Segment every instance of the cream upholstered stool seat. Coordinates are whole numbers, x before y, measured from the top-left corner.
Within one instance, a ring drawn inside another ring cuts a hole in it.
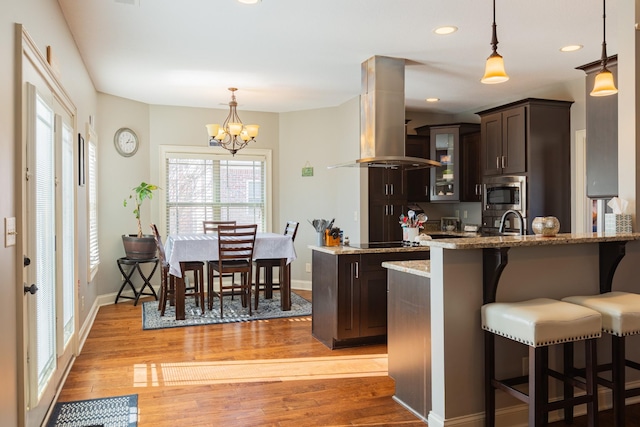
[[[495,426],[495,390],[499,389],[529,404],[529,426],[546,426],[549,411],[565,408],[565,421],[570,421],[573,412],[567,409],[579,404],[587,404],[589,426],[597,424],[596,339],[601,336],[602,322],[600,312],[581,306],[546,298],[540,298],[526,301],[506,303],[500,302],[486,304],[481,308],[482,326],[485,332],[485,426]],[[519,377],[499,380],[495,378],[495,335],[498,335],[529,346],[529,377]],[[572,347],[568,344],[577,341],[585,341],[585,381],[571,377],[573,361],[567,361],[568,356],[573,359]],[[556,344],[564,344],[565,356],[564,373],[548,369],[548,347]],[[548,393],[548,375],[564,381],[565,387],[565,397],[559,401],[549,402]],[[566,390],[575,386],[584,389],[586,394],[576,397],[571,393],[568,397]],[[529,382],[527,395],[513,386]]]
[[[620,292],[609,292],[604,294],[581,296],[574,296],[563,298],[564,301],[590,308],[601,313],[602,317],[602,330],[612,335],[612,363],[600,367],[599,371],[612,371],[611,381],[600,377],[597,382],[610,388],[613,396],[614,426],[621,427],[625,425],[625,404],[626,398],[640,395],[640,387],[626,389],[625,367],[630,367],[640,371],[640,364],[626,359],[625,350],[625,336],[640,334],[640,295],[634,293]]]

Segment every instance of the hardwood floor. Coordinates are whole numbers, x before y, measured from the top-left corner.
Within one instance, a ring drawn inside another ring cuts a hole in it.
[[[393,400],[394,382],[386,375],[386,345],[378,345],[331,351],[311,336],[311,317],[143,331],[141,327],[141,307],[125,302],[114,305],[101,307],[82,351],[72,367],[58,400],[68,401],[138,393],[139,426],[320,426],[425,426],[415,416]],[[302,296],[310,299],[310,292],[297,291]]]
[[[393,400],[394,382],[386,374],[386,345],[377,345],[331,351],[311,336],[311,318],[307,317],[146,331],[141,330],[141,306],[128,302],[101,307],[81,354],[74,363],[59,397],[60,402],[138,393],[139,427],[210,426],[305,426],[382,426],[425,427],[424,423]],[[627,427],[640,427],[640,405],[627,406]],[[612,426],[611,410],[600,412],[600,427]],[[574,427],[588,426],[583,416],[574,420]],[[296,291],[301,296],[310,299],[310,292]],[[549,426],[565,426],[564,421],[559,421]]]

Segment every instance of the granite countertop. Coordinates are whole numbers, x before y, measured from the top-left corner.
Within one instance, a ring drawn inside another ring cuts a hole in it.
[[[408,246],[385,248],[361,248],[354,246],[324,246],[308,245],[308,248],[314,250],[333,255],[352,254],[375,253],[385,253],[408,252],[427,252],[430,250],[428,246]]]
[[[552,237],[545,237],[533,235],[517,236],[495,236],[483,237],[476,235],[468,237],[466,235],[462,238],[439,239],[429,240],[426,244],[430,247],[436,247],[448,249],[474,249],[489,248],[542,246],[607,242],[624,241],[629,241],[640,240],[640,233],[562,233]]]
[[[385,268],[402,272],[421,276],[429,278],[431,277],[430,268],[430,260],[413,260],[411,261],[392,261],[384,262],[380,265]]]

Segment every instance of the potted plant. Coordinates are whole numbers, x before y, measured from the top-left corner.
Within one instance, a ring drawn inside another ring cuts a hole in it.
[[[135,205],[133,212],[137,222],[138,230],[137,234],[122,235],[123,243],[127,258],[134,259],[149,259],[156,257],[156,243],[153,235],[145,235],[142,230],[141,218],[140,214],[141,210],[141,206],[146,199],[152,199],[154,191],[160,188],[156,185],[150,184],[143,181],[138,186],[133,188],[131,193],[128,198],[134,201]],[[127,198],[125,198],[123,204],[125,208],[127,205]]]

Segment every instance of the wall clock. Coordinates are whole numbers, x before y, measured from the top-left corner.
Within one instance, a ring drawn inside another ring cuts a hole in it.
[[[138,137],[134,131],[128,128],[121,128],[116,131],[114,138],[114,144],[117,151],[120,155],[127,157],[133,156],[137,152],[139,144],[139,140]]]

